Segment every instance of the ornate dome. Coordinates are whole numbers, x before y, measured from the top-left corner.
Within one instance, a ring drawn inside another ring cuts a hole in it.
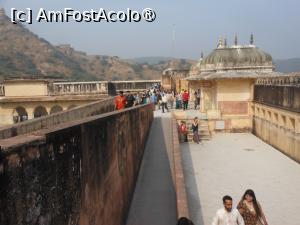
[[[202,60],[199,67],[201,72],[210,71],[217,71],[240,70],[269,70],[273,71],[274,67],[271,55],[265,52],[254,46],[250,46],[242,47],[244,46],[223,47],[223,46],[216,49],[210,54]]]

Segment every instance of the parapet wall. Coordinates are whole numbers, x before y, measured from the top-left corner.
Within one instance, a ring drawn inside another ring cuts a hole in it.
[[[90,116],[96,115],[113,111],[114,107],[113,98],[108,99],[99,101],[91,103],[81,106],[65,111],[60,112],[55,114],[26,121],[18,124],[2,127],[0,129],[0,140],[3,139],[25,134],[53,126],[63,123],[80,119]]]
[[[183,164],[180,147],[178,133],[178,126],[177,122],[175,118],[172,119],[173,149],[173,164],[172,170],[173,172],[173,181],[175,188],[176,193],[177,213],[177,218],[179,219],[183,217],[188,218],[190,217],[189,212],[187,196],[185,184],[185,180],[183,170]]]
[[[125,221],[133,193],[147,137],[153,118],[154,106],[149,104],[120,111],[112,112],[83,119],[80,121],[61,124],[60,128],[43,130],[37,135],[26,135],[14,137],[8,141],[0,139],[0,224],[10,225],[25,224],[52,225],[123,225]]]
[[[253,133],[264,141],[273,146],[291,158],[300,163],[300,114],[275,107],[273,107],[266,105],[255,103],[252,108],[253,108]]]

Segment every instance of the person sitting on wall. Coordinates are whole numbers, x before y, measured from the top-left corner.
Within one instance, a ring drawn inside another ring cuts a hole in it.
[[[121,110],[125,108],[127,104],[127,102],[126,98],[123,94],[123,91],[120,91],[118,96],[116,96],[114,100],[115,104],[115,109],[117,110]]]
[[[188,142],[187,136],[188,132],[186,124],[184,121],[181,121],[179,128],[180,140],[180,142]]]

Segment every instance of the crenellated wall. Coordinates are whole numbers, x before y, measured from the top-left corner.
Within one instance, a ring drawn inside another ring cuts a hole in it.
[[[50,225],[102,225],[106,224],[113,225],[119,225],[124,224],[129,207],[144,150],[147,137],[153,118],[153,112],[154,108],[152,104],[148,104],[121,111],[117,111],[86,118],[76,122],[72,121],[55,128],[41,131],[34,135],[27,134],[0,141],[0,224],[11,225],[23,224]]]

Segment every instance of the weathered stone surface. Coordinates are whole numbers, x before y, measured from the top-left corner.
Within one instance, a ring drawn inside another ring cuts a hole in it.
[[[0,151],[0,224],[11,225],[23,224],[54,225],[100,225],[104,224],[115,225],[124,224],[134,188],[147,137],[153,118],[153,105],[148,104],[119,112],[113,112],[83,120],[79,123],[70,123],[60,129],[44,131],[44,139],[34,140],[29,136],[27,144],[7,146]]]
[[[283,86],[275,85],[268,85],[270,86],[262,85],[255,85],[254,100],[259,103],[266,104],[279,108],[283,108],[289,110],[289,111],[300,112],[300,87],[295,85],[294,86],[290,85]]]

